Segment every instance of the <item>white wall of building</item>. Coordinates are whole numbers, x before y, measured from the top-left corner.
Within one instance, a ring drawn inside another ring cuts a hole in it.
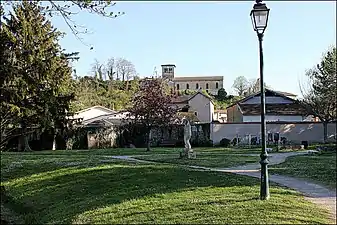
[[[189,90],[197,91],[201,89],[204,90],[208,91],[208,93],[215,95],[217,95],[219,89],[222,88],[223,88],[223,80],[221,79],[217,80],[174,80],[174,82],[177,90],[178,86],[180,91]],[[187,79],[187,77],[184,77],[184,79]],[[207,87],[208,84],[208,89]],[[188,90],[187,88],[188,86]]]
[[[189,111],[192,112],[197,112],[197,116],[200,122],[212,122],[213,118],[214,108],[214,106],[210,99],[201,94],[197,94],[196,96],[189,100],[189,107],[190,105]]]
[[[293,101],[286,99],[282,97],[276,96],[267,96],[266,99],[266,104],[282,104],[293,103]],[[256,96],[250,99],[249,99],[242,104],[260,104],[260,96]]]
[[[286,123],[267,123],[266,129],[267,133],[279,133],[280,137],[284,137],[296,143],[301,143],[301,141],[307,141],[310,143],[319,142],[323,142],[323,124],[319,122],[301,122],[293,123],[290,122]],[[260,123],[221,123],[223,124],[216,123],[212,123],[211,126],[211,133],[210,137],[214,144],[218,144],[224,137],[231,140],[237,136],[243,137],[250,134],[251,135],[259,136],[261,127]],[[336,142],[336,123],[328,123],[328,140]]]
[[[279,121],[294,122],[299,121],[303,121],[303,117],[299,115],[266,115],[265,118],[267,122]],[[243,122],[260,122],[261,120],[261,119],[260,115],[246,115],[248,116],[243,116]]]
[[[115,113],[115,111],[102,107],[98,106],[94,106],[96,107],[93,107],[83,110],[80,111],[74,115],[74,118],[82,118],[83,120],[83,121],[96,117],[113,113]]]
[[[214,121],[227,122],[227,113],[221,112],[219,112],[215,111],[213,115],[213,119]]]

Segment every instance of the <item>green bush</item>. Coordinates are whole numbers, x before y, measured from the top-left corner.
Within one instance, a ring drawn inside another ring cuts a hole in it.
[[[195,140],[191,141],[192,148],[195,147],[213,147],[213,143],[211,139],[210,141],[208,138],[204,140]]]
[[[224,138],[220,141],[219,145],[222,147],[229,147],[230,145],[231,140],[226,138]]]

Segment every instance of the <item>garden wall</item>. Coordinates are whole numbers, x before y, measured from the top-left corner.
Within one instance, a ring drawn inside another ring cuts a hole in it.
[[[284,137],[288,140],[294,143],[299,144],[303,141],[308,141],[310,145],[310,143],[317,143],[323,141],[323,123],[317,122],[267,122],[267,133],[279,133],[280,137]],[[245,123],[215,123],[211,124],[211,133],[210,137],[214,144],[219,144],[221,139],[226,138],[231,140],[238,135],[241,137],[248,135],[260,136],[260,122],[247,122]],[[328,140],[331,142],[336,142],[336,123],[328,123]]]

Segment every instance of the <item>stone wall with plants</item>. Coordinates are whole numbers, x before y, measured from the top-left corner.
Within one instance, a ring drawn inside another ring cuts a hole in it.
[[[160,128],[153,128],[151,131],[151,146],[160,146],[161,143],[165,142],[169,142],[173,143],[177,146],[184,146],[183,138],[184,136],[184,126],[182,125],[172,125],[172,126]],[[209,137],[210,133],[209,124],[195,124],[191,126],[192,131],[191,144],[196,147],[208,146],[212,146],[212,143]]]

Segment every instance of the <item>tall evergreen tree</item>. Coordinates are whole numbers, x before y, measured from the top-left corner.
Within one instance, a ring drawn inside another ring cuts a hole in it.
[[[5,51],[9,51],[13,53],[10,60],[11,64],[7,63],[10,67],[4,66],[9,74],[7,78],[9,82],[3,85],[5,89],[9,87],[15,90],[16,94],[5,99],[7,104],[19,109],[20,125],[22,129],[22,136],[24,143],[24,150],[29,152],[30,148],[28,143],[27,130],[28,127],[40,126],[45,129],[51,128],[54,133],[57,128],[64,129],[70,102],[74,95],[70,93],[71,79],[71,73],[70,60],[75,60],[78,53],[69,54],[65,54],[58,42],[62,35],[42,14],[42,8],[36,2],[24,1],[13,6],[13,11],[8,17],[4,17],[4,22],[1,23],[2,28],[0,32],[7,44],[3,47]]]

